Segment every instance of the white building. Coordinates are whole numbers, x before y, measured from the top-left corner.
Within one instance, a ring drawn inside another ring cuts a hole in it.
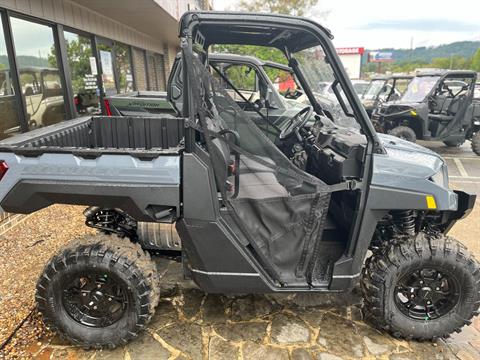
[[[336,48],[337,52],[348,74],[351,79],[359,79],[361,75],[361,66],[362,56],[365,50],[363,47],[347,47],[345,48]]]

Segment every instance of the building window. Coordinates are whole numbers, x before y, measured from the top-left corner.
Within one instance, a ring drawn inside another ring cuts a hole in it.
[[[146,66],[145,61],[145,51],[138,49],[134,48],[132,49],[133,57],[134,71],[135,77],[135,81],[136,89],[140,91],[147,90]]]
[[[164,60],[164,56],[157,54],[150,54],[150,52],[147,56],[147,64],[149,79],[149,90],[156,91],[165,91],[166,89],[165,71]]]
[[[117,89],[115,83],[115,78],[113,62],[113,46],[101,42],[98,46],[99,57],[102,69],[103,93],[108,96],[113,95],[117,93]]]
[[[129,46],[120,43],[116,43],[115,48],[115,58],[116,71],[118,78],[118,83],[117,85],[118,89],[118,93],[125,93],[130,92],[134,90],[132,70],[132,65]]]
[[[64,31],[64,35],[66,46],[67,57],[76,111],[80,116],[85,115],[99,113],[100,109],[99,100],[99,91],[97,83],[97,71],[96,60],[92,50],[92,46],[90,38],[66,31]]]
[[[61,76],[57,66],[57,58],[53,33],[53,29],[48,26],[12,17],[11,22],[13,39],[15,46],[16,60],[19,73],[21,90],[25,100],[28,129],[54,124],[66,118]]]
[[[1,84],[0,93],[0,140],[4,139],[17,133],[20,131],[20,126],[18,112],[18,102],[15,96],[11,75],[9,61],[9,55],[6,48],[5,39],[3,32],[3,25],[0,17],[0,86]]]

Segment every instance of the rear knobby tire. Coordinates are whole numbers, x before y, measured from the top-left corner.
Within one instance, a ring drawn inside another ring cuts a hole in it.
[[[44,323],[50,328],[72,343],[87,348],[111,348],[125,344],[136,336],[149,323],[159,299],[159,290],[157,274],[155,264],[139,245],[118,237],[98,234],[100,235],[91,235],[72,241],[64,247],[54,256],[50,259],[38,281],[36,296],[37,306],[43,317]],[[95,327],[89,326],[74,319],[71,314],[71,305],[64,300],[64,292],[72,285],[72,278],[78,278],[78,274],[94,274],[106,274],[104,278],[113,279],[124,289],[123,299],[128,299],[119,319],[113,323],[105,326],[101,324]]]
[[[437,236],[430,236],[420,233],[416,237],[398,244],[386,245],[367,259],[361,282],[364,301],[364,309],[365,319],[375,326],[389,332],[396,337],[419,340],[431,340],[443,337],[447,337],[454,332],[459,332],[462,327],[471,323],[472,316],[477,315],[480,302],[480,269],[479,264],[462,244],[456,240],[441,234]],[[395,301],[396,293],[395,289],[400,279],[414,269],[431,267],[438,269],[456,279],[459,285],[459,297],[454,307],[442,316],[432,319],[418,320],[404,314]]]
[[[476,155],[480,156],[480,132],[478,132],[474,134],[471,140],[471,144],[472,150]]]
[[[415,143],[416,141],[416,135],[414,130],[407,126],[397,126],[388,132],[389,134],[408,141]]]

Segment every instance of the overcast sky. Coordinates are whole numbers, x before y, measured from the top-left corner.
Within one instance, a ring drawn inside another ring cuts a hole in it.
[[[331,30],[335,38],[334,42],[336,47],[344,47],[357,46],[372,49],[388,47],[399,48],[409,48],[413,37],[413,47],[437,45],[466,40],[480,40],[480,0],[369,0],[364,1],[356,0],[320,0],[310,16]],[[234,10],[238,0],[213,0],[214,8],[218,10]]]

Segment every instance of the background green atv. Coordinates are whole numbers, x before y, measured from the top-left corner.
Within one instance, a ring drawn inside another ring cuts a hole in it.
[[[459,146],[467,140],[471,140],[473,151],[480,156],[480,99],[475,98],[475,89],[476,73],[471,71],[445,71],[439,72],[418,74],[410,83],[406,91],[398,101],[384,103],[377,108],[372,115],[372,119],[377,131],[384,132],[414,142],[418,139],[425,140],[442,141],[448,146]]]

